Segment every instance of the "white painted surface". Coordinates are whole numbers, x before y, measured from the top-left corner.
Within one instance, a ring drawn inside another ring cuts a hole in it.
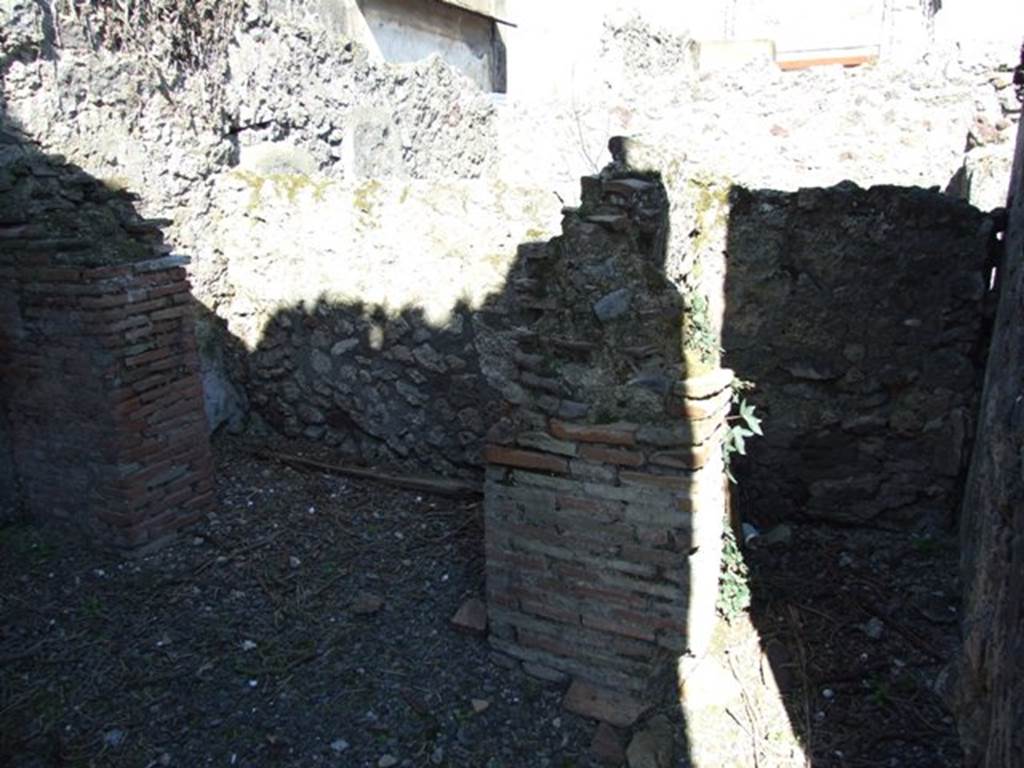
[[[454,68],[466,75],[485,91],[493,90],[492,70],[494,66],[493,21],[483,16],[449,5],[421,0],[359,0],[357,7],[362,15],[362,27],[367,37],[361,40],[383,60],[396,63],[419,61],[431,55],[438,55]]]

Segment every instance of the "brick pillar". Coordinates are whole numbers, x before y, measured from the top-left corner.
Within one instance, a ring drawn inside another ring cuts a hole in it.
[[[566,210],[562,236],[529,256],[518,300],[524,325],[518,336],[518,380],[522,393],[488,435],[485,495],[487,593],[492,647],[510,663],[521,663],[528,672],[548,679],[571,678],[649,700],[668,679],[682,653],[704,651],[713,624],[726,493],[720,441],[730,404],[732,373],[723,369],[688,370],[681,350],[685,325],[679,289],[664,274],[668,202],[656,175],[607,172],[583,181],[583,207]]]
[[[199,377],[190,295],[182,258],[173,256],[103,267],[55,266],[47,255],[4,262],[4,301],[17,303],[16,324],[6,337],[7,369],[4,373],[14,461],[24,505],[36,518],[61,518],[92,532],[103,542],[127,548],[151,542],[196,520],[212,495],[211,459]]]
[[[160,227],[167,222],[140,219],[128,196],[110,189],[58,156],[44,156],[22,140],[0,131],[0,140],[11,159],[0,195],[0,412],[0,479],[12,480],[15,504],[40,521],[62,520],[88,532],[105,546],[132,547],[150,544],[196,520],[213,497],[212,466],[200,381],[190,291],[181,256],[168,256]]]

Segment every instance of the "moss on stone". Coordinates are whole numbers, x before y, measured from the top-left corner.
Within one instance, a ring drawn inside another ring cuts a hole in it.
[[[694,222],[697,233],[692,245],[697,254],[708,245],[712,235],[715,231],[723,230],[727,223],[729,192],[733,183],[725,177],[715,177],[709,174],[698,174],[686,181],[694,201]]]
[[[377,179],[368,179],[354,190],[353,195],[353,201],[355,208],[370,217],[373,215],[376,204],[376,197],[382,185]]]
[[[262,174],[241,170],[234,170],[234,175],[245,183],[250,188],[250,199],[247,207],[250,211],[258,207],[262,201],[262,195],[268,184],[278,196],[284,197],[290,204],[294,204],[302,193],[308,190],[316,202],[323,201],[325,191],[332,183],[329,179],[315,180],[308,175],[300,173],[282,173]]]

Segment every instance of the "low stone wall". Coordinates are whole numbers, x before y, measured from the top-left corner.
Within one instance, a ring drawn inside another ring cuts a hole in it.
[[[363,311],[362,307],[321,301],[311,306],[279,311],[265,329],[260,344],[248,358],[248,390],[252,407],[273,429],[287,436],[322,441],[344,454],[371,461],[404,462],[448,474],[471,472],[479,478],[480,450],[488,414],[497,396],[481,373],[473,317],[463,309],[455,311],[444,328],[433,328],[419,312],[409,311],[392,316]]]
[[[522,312],[516,355],[518,395],[489,434],[485,491],[487,586],[492,645],[498,653],[544,679],[572,676],[586,683],[647,699],[654,696],[681,653],[703,651],[713,622],[726,494],[721,444],[731,399],[731,371],[688,371],[681,342],[686,326],[680,288],[666,276],[669,199],[656,174],[633,174],[614,164],[598,177],[585,177],[582,208],[566,210],[562,236],[528,255],[511,304]]]
[[[861,188],[849,183],[826,189],[806,189],[793,193],[737,189],[732,194],[728,221],[727,268],[722,341],[726,364],[757,387],[747,397],[759,407],[765,420],[765,438],[752,447],[750,458],[739,469],[741,499],[748,513],[779,519],[802,513],[838,522],[902,526],[950,521],[955,512],[971,447],[987,338],[986,312],[992,308],[988,287],[995,234],[993,219],[964,203],[921,189],[893,187]]]
[[[192,300],[182,257],[162,255],[160,223],[140,220],[122,198],[57,158],[45,158],[11,145],[4,147],[21,157],[4,168],[7,183],[0,199],[0,365],[0,399],[6,424],[18,504],[35,519],[64,521],[85,530],[106,546],[132,547],[150,543],[196,520],[213,497],[212,469],[192,317]]]

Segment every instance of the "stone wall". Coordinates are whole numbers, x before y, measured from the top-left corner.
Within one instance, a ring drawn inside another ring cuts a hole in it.
[[[11,461],[4,473],[12,482],[16,504],[35,519],[64,522],[87,531],[106,546],[132,547],[155,542],[199,518],[213,493],[208,431],[203,411],[190,292],[182,257],[167,255],[159,222],[139,218],[125,195],[108,188],[59,158],[40,155],[5,129],[0,134],[0,319],[0,402]]]
[[[740,488],[746,513],[775,520],[801,514],[841,522],[893,526],[947,523],[954,516],[976,422],[977,396],[985,360],[989,276],[996,244],[994,219],[962,202],[923,189],[842,185],[826,189],[809,188],[792,193],[737,188],[733,190],[728,223],[728,267],[722,340],[727,365],[757,386],[748,397],[763,413],[766,434],[739,470]]]
[[[997,55],[962,60],[943,50],[925,62],[785,73],[769,63],[727,71],[702,70],[693,63],[691,39],[634,19],[599,18],[586,24],[599,55],[584,84],[578,72],[561,72],[568,97],[497,98],[485,93],[436,58],[400,66],[381,63],[313,12],[322,2],[238,3],[239,15],[200,67],[152,67],[152,56],[164,63],[164,48],[94,50],[72,19],[59,18],[60,44],[37,4],[10,0],[0,7],[17,9],[3,41],[10,63],[1,94],[5,107],[47,150],[64,152],[99,179],[143,192],[142,212],[175,220],[167,231],[176,246],[194,257],[188,268],[197,297],[210,312],[200,314],[198,328],[210,424],[244,425],[250,387],[255,414],[276,428],[316,435],[368,460],[422,465],[404,431],[412,414],[424,418],[424,429],[450,431],[451,418],[478,404],[449,403],[420,413],[416,401],[444,402],[462,374],[486,379],[487,388],[509,395],[508,342],[500,323],[487,322],[525,243],[544,241],[558,230],[556,197],[575,203],[579,178],[604,164],[604,144],[611,133],[642,135],[651,143],[679,148],[672,173],[688,183],[701,246],[724,240],[726,222],[712,197],[732,185],[789,189],[840,182],[940,185],[980,201],[994,199],[1018,103],[1008,101],[1008,69]],[[357,380],[335,392],[333,378],[355,365],[373,381],[395,382],[396,363],[372,344],[381,328],[410,322],[420,341],[442,357],[459,357],[443,373],[417,364],[405,383],[418,389],[407,396],[381,397]],[[270,361],[282,346],[275,319],[306,312],[315,307],[322,332],[288,335],[293,368],[282,373]],[[477,443],[455,434],[430,454],[429,467],[453,472],[476,462]],[[476,430],[472,411],[459,422],[458,432]],[[313,408],[302,422],[295,407],[305,401]],[[339,350],[326,372],[320,353]],[[335,423],[357,426],[331,429],[326,415],[335,409]]]
[[[247,390],[254,410],[275,430],[287,436],[323,441],[344,455],[368,461],[405,461],[446,474],[470,472],[479,475],[481,441],[498,395],[481,375],[475,328],[479,321],[463,308],[456,308],[443,328],[433,328],[418,310],[407,310],[394,316],[356,304],[347,306],[323,301],[279,312],[267,326],[258,347],[248,358]]]
[[[730,401],[732,374],[688,355],[685,284],[671,279],[670,200],[657,174],[629,171],[622,142],[612,142],[618,161],[599,176],[583,178],[582,207],[566,209],[562,236],[528,253],[510,305],[519,311],[514,381],[519,391],[489,435],[485,497],[487,577],[491,645],[506,659],[522,662],[528,672],[550,680],[570,675],[589,684],[651,698],[683,652],[702,653],[713,625],[726,494],[721,444]]]
[[[1011,183],[1004,257],[999,269],[1000,296],[983,393],[983,401],[977,432],[977,449],[973,455],[963,504],[961,570],[965,589],[963,618],[964,660],[960,673],[955,708],[965,750],[966,766],[992,768],[1021,764],[1024,759],[1024,734],[1019,727],[1024,720],[1024,698],[1020,695],[1024,676],[1024,527],[1024,328],[1021,315],[1024,304],[1024,132],[1017,132],[1016,161]],[[1024,101],[1024,48],[1018,76],[1018,92]]]

